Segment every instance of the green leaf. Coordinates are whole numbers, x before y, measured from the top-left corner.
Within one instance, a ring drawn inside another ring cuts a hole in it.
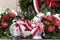
[[[19,6],[21,7],[22,11],[23,11],[27,10],[28,6],[28,0],[19,0]]]
[[[42,4],[41,7],[41,9],[40,9],[42,13],[46,14],[47,11],[48,13],[48,10],[45,4]]]

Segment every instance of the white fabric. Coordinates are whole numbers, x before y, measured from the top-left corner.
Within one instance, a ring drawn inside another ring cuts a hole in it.
[[[29,31],[25,31],[26,28],[25,28],[23,24],[24,24],[24,22],[20,20],[18,21],[16,19],[14,20],[13,19],[13,24],[11,24],[10,28],[10,32],[12,36],[20,36],[21,34],[19,28],[14,25],[17,23],[20,24],[20,28],[22,29],[23,35],[21,35],[25,37],[31,35],[31,32]],[[14,22],[15,21],[16,21],[16,23]],[[17,32],[17,30],[18,30],[18,31]]]
[[[24,24],[24,22],[20,20],[16,22],[19,24]]]
[[[35,24],[34,23],[32,25],[33,28],[31,32],[33,34],[37,30],[38,27],[35,27],[35,26],[40,25],[40,22],[43,29],[44,26],[43,23],[41,23],[41,21],[39,17],[44,16],[44,14],[41,13],[42,15],[39,14],[33,18],[33,19],[37,24]],[[42,32],[39,29],[36,34],[33,36],[33,39],[42,39],[41,34]],[[41,29],[41,30],[43,30]],[[40,16],[39,15],[40,15]],[[37,16],[38,16],[38,17]],[[35,27],[35,28],[34,27]]]
[[[40,18],[35,16],[33,19],[34,21],[39,23],[40,22]]]
[[[23,36],[25,37],[31,35],[31,32],[29,31],[25,31],[25,32]]]
[[[10,27],[10,32],[12,36],[20,36],[21,35],[20,32],[19,28],[15,26],[15,23],[13,23]],[[20,26],[22,30],[23,34],[25,34],[25,29],[23,25],[20,25]]]
[[[25,32],[25,28],[26,29],[23,25],[20,25],[20,26],[24,35]]]
[[[31,34],[33,34],[37,28],[37,27],[33,29],[32,28]]]
[[[36,25],[37,24],[32,24],[30,25],[34,28]]]
[[[10,27],[10,32],[12,36],[20,36],[20,31],[16,31],[19,30],[18,27],[15,26],[15,23],[13,23]]]
[[[42,37],[40,36],[34,36],[33,39],[42,39]]]

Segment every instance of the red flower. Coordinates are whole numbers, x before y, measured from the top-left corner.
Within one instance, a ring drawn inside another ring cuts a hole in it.
[[[49,25],[50,23],[48,21],[44,21],[44,24]]]
[[[55,26],[59,26],[60,24],[60,20],[58,19],[54,19],[54,24]]]
[[[8,14],[10,17],[16,17],[16,14],[14,13],[10,10],[9,9]]]
[[[59,8],[60,8],[60,4],[56,6],[58,7]]]
[[[50,22],[52,20],[52,16],[48,16],[50,15],[46,16],[46,20],[47,18]]]
[[[49,0],[49,2],[53,2],[53,0]]]
[[[4,28],[8,26],[9,25],[5,22],[1,22],[1,26],[5,27]]]
[[[50,2],[46,2],[48,3],[45,5],[49,6],[50,4]]]
[[[2,19],[5,20],[7,19],[7,16],[2,16]]]
[[[9,15],[9,16],[7,17],[12,18],[14,17]]]
[[[43,0],[43,2],[46,2],[46,0]]]
[[[47,2],[47,6],[51,7],[49,8],[54,8],[55,4],[54,2]]]
[[[55,27],[53,26],[49,26],[48,28],[48,32],[53,32],[55,29]]]
[[[56,3],[51,3],[51,6],[49,7],[54,8],[55,4]]]

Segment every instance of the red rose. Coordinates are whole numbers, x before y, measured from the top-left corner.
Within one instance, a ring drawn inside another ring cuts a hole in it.
[[[55,27],[53,26],[49,26],[48,28],[48,32],[53,32],[55,29]]]
[[[51,6],[49,7],[54,8],[55,4],[56,3],[51,3]]]
[[[58,19],[54,19],[54,24],[55,26],[59,26],[60,24],[60,20]]]
[[[54,8],[55,4],[54,2],[47,2],[47,6],[51,7],[49,8]]]
[[[52,20],[52,16],[48,16],[50,15],[46,16],[46,20],[47,18],[50,22]]]
[[[51,22],[45,21],[44,20],[44,24],[49,25],[50,23]]]
[[[8,11],[8,15],[12,17],[16,17],[16,14],[14,13],[10,10]]]
[[[1,22],[1,26],[5,27],[4,28],[8,26],[9,25],[5,22]]]
[[[7,16],[2,16],[2,19],[5,20],[7,19]]]
[[[46,2],[48,3],[45,5],[49,6],[50,4],[50,2]]]

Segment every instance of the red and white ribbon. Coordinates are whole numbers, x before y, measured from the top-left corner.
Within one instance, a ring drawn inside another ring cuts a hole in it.
[[[33,38],[40,29],[40,32],[44,32],[43,24],[41,23],[36,23],[33,19],[30,23],[29,19],[28,22],[26,19],[24,23],[26,24],[24,24],[25,28],[29,31],[31,31]],[[22,29],[21,29],[19,24],[16,23],[16,25],[19,29],[21,33],[23,33]],[[33,28],[32,24],[36,24],[35,25]]]
[[[40,29],[40,32],[44,32],[43,24],[41,23],[37,23],[33,20],[30,22],[29,20],[28,23],[26,19],[25,24],[25,26],[27,30],[31,31],[33,38]]]
[[[37,13],[40,13],[40,9],[38,4],[39,2],[39,0],[33,0],[34,7]]]
[[[20,24],[16,23],[15,26],[19,28],[20,33],[23,34],[23,32],[20,26]]]
[[[25,28],[29,31],[31,31],[33,29],[29,26],[32,24],[28,24],[27,20],[25,20],[25,25],[24,23]]]
[[[36,24],[37,26],[34,27],[36,28],[33,28],[32,32],[31,30],[32,34],[33,38],[40,29],[40,32],[44,32],[44,27],[43,29],[42,23],[38,24],[40,25]]]

